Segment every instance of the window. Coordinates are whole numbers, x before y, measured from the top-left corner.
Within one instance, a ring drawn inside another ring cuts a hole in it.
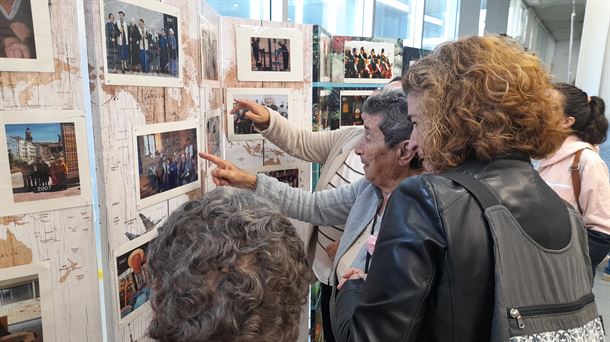
[[[353,0],[349,1],[327,0],[288,0],[287,13],[286,21],[298,23],[312,24],[316,24],[321,26],[333,35],[358,36],[366,36],[370,35],[370,31],[372,16],[372,0]]]
[[[373,35],[377,37],[402,38],[406,40],[411,40],[412,30],[410,29],[412,12],[411,0],[377,0],[375,6],[374,26]]]
[[[423,31],[422,48],[427,49],[432,49],[443,42],[455,39],[456,26],[458,10],[458,1],[452,0],[425,0],[424,18]]]
[[[270,4],[269,0],[208,0],[207,3],[222,16],[228,16],[246,18],[264,20],[270,20]]]

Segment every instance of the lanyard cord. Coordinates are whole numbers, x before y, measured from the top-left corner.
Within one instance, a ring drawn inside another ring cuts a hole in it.
[[[377,218],[379,214],[379,212],[383,204],[383,197],[377,208],[376,212],[372,221],[371,234],[372,235],[374,235],[375,231],[375,227],[377,222]],[[366,256],[365,269],[365,273],[368,273],[369,266],[372,256],[367,249]]]

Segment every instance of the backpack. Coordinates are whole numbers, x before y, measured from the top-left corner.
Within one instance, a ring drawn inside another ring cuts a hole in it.
[[[494,291],[495,295],[490,342],[509,342],[563,341],[594,342],[604,341],[604,332],[601,319],[598,314],[592,289],[592,267],[587,263],[588,257],[587,236],[580,216],[573,208],[568,208],[571,225],[571,239],[567,246],[559,250],[548,250],[538,244],[525,233],[512,214],[501,204],[492,190],[484,183],[469,175],[456,172],[449,172],[440,175],[459,184],[472,194],[482,208],[493,243],[495,283]]]

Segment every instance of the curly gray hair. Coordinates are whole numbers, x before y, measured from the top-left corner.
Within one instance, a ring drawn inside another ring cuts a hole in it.
[[[268,340],[288,341],[297,339],[301,306],[306,302],[310,274],[301,241],[291,223],[269,202],[248,191],[220,186],[199,199],[188,202],[172,213],[165,224],[159,230],[159,236],[148,246],[147,271],[151,281],[153,293],[151,303],[155,313],[149,328],[149,334],[152,338],[164,341],[256,341]]]

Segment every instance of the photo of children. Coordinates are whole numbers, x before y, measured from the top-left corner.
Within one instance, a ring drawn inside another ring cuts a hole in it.
[[[14,203],[78,196],[81,194],[75,127],[74,123],[59,122],[55,123],[7,124],[5,128],[8,150],[9,171],[12,187]]]
[[[340,94],[340,126],[352,126],[363,125],[364,121],[362,117],[362,106],[365,101],[372,91],[342,91]]]
[[[351,83],[383,83],[393,77],[394,44],[362,41],[346,41],[344,45],[344,82]]]
[[[140,200],[198,181],[197,155],[197,138],[196,128],[141,135],[137,136],[139,186]]]
[[[147,280],[145,269],[147,249],[150,241],[146,242],[126,252],[116,256],[116,267],[118,287],[119,305],[121,319],[127,317],[150,300],[150,285]],[[129,243],[137,241],[133,240]]]
[[[284,39],[250,36],[251,56],[251,71],[271,71],[290,72],[290,39]]]

